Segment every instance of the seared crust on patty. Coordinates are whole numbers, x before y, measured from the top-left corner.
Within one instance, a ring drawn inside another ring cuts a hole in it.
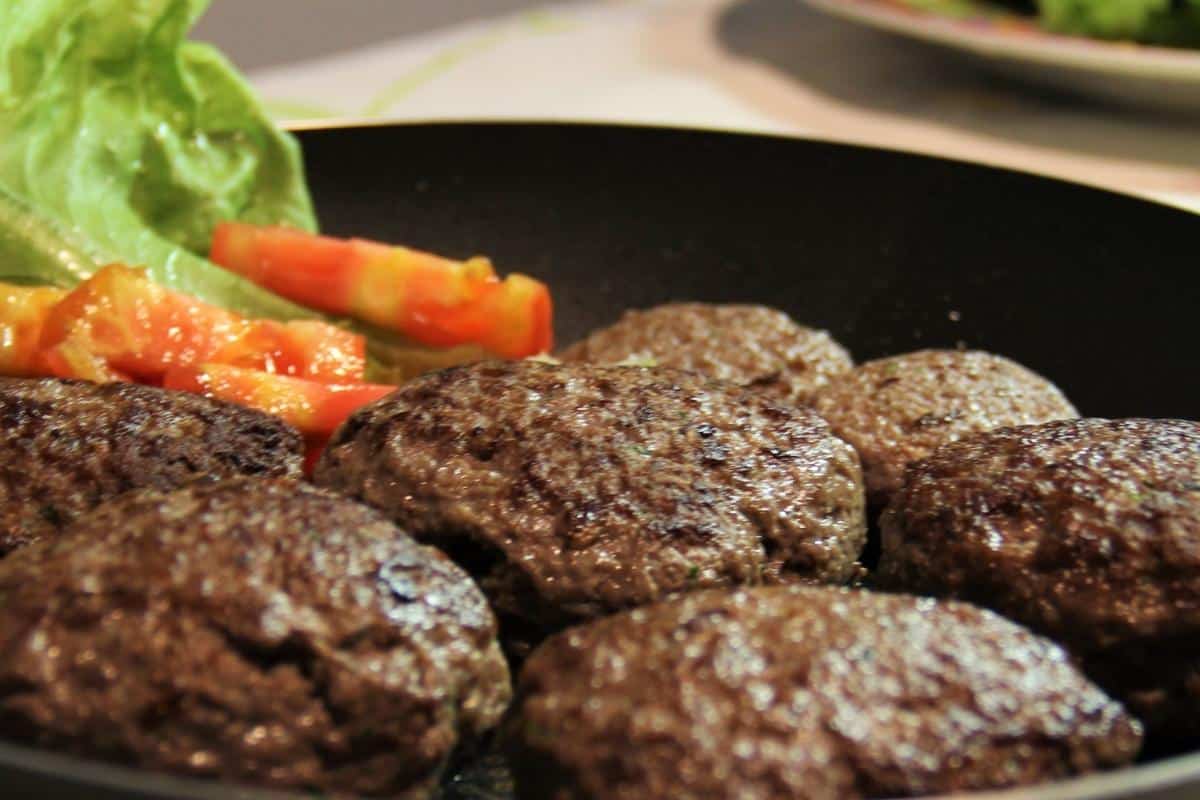
[[[1005,357],[979,351],[927,350],[866,362],[852,371],[834,378],[812,398],[812,407],[826,419],[836,434],[854,446],[862,459],[869,506],[881,508],[900,485],[907,465],[930,454],[938,445],[978,432],[1005,426],[1036,423],[1077,416],[1076,410],[1052,383]]]
[[[799,325],[783,312],[762,305],[687,303],[670,303],[645,310],[628,310],[615,324],[595,332],[561,352],[562,360],[606,364],[641,361],[695,372],[742,385],[787,404],[804,404],[815,390],[826,384],[832,376],[846,372],[854,366],[849,353],[826,332]]]
[[[779,405],[732,385],[673,370],[511,362],[485,362],[426,375],[353,415],[334,436],[318,465],[314,480],[377,507],[420,540],[440,546],[476,576],[506,624],[527,628],[531,641],[568,623],[656,600],[672,592],[710,586],[783,581],[843,582],[857,573],[856,559],[865,539],[861,476],[856,456],[812,411]]]
[[[416,797],[432,786],[460,739],[473,740],[497,722],[511,694],[507,668],[496,642],[496,622],[481,593],[462,571],[437,551],[418,545],[372,510],[303,483],[281,480],[242,479],[194,485],[169,493],[142,491],[126,494],[79,520],[57,539],[28,546],[0,564],[0,735],[79,755],[216,779],[326,792]]]
[[[990,607],[1064,644],[1096,681],[1125,702],[1153,734],[1200,736],[1200,423],[1180,421],[1079,419],[997,430],[945,446],[914,467],[882,518],[883,551],[879,579],[885,586],[909,591],[962,598]]]
[[[301,471],[303,444],[300,434],[280,420],[258,411],[194,395],[127,383],[97,384],[74,380],[0,378],[0,555],[41,538],[52,537],[67,524],[105,500],[135,488],[173,489],[197,478],[217,479],[243,475],[298,477]]]
[[[521,798],[565,800],[664,800],[778,798],[845,800],[964,791],[1037,782],[1127,763],[1138,754],[1139,725],[1072,666],[1061,648],[992,613],[962,604],[831,588],[777,587],[693,594],[570,629],[545,642],[523,666],[507,740]]]

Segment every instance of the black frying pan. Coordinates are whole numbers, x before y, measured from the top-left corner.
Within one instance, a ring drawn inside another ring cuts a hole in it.
[[[1200,416],[1200,379],[1190,347],[1195,335],[1200,274],[1186,265],[1200,236],[1200,217],[1130,198],[1030,175],[905,154],[821,142],[719,133],[593,125],[445,124],[314,130],[300,134],[323,227],[328,233],[382,238],[457,256],[490,254],[502,270],[522,270],[549,281],[555,294],[558,340],[565,344],[633,307],[680,299],[763,302],[783,308],[803,323],[828,329],[861,360],[924,347],[966,345],[1005,354],[1053,379],[1088,416]],[[0,745],[0,796],[7,798],[214,798],[279,796],[156,776]],[[1132,769],[1017,793],[1022,800],[1116,799],[1183,800],[1200,796],[1200,754],[1166,759]],[[448,797],[482,797],[471,781],[448,787]],[[998,793],[975,796],[992,800],[1019,796]]]

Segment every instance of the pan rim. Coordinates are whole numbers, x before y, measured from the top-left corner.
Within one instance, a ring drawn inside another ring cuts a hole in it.
[[[133,797],[171,797],[183,800],[299,800],[314,796],[309,792],[283,791],[153,771],[0,741],[0,775],[12,771],[67,780],[79,786],[130,792]],[[929,796],[923,800],[1115,800],[1119,798],[1144,797],[1150,792],[1171,790],[1200,782],[1200,751],[1166,758],[1152,763],[1071,778],[1053,783],[977,792]]]
[[[1100,180],[1093,181],[1064,177],[1049,170],[1013,165],[994,158],[967,159],[947,156],[935,150],[879,143],[867,137],[843,136],[813,132],[800,133],[766,127],[752,128],[719,125],[671,124],[633,120],[617,120],[568,117],[503,117],[439,116],[404,118],[350,117],[285,120],[281,124],[284,129],[294,134],[311,135],[328,132],[400,128],[467,127],[552,128],[640,131],[683,134],[694,133],[721,135],[739,139],[810,142],[933,160],[938,162],[1043,179],[1131,199],[1194,216],[1200,216],[1200,197],[1193,206],[1182,200],[1175,200],[1168,194],[1119,186]]]

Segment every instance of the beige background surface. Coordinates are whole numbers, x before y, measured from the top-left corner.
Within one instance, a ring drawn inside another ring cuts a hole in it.
[[[502,0],[214,0],[197,27],[193,37],[217,42],[244,70],[344,51],[401,36],[410,36],[469,21],[489,18],[529,8],[562,5],[572,1]]]
[[[583,0],[549,3],[497,0],[406,2],[371,0],[216,0],[196,35],[219,43],[245,70],[282,120],[323,124],[349,119],[404,120],[495,118],[611,120],[699,126],[813,136],[902,148],[1036,171],[1149,196],[1200,210],[1200,118],[1112,106],[1083,97],[1052,93],[991,74],[945,52],[827,17],[794,0]]]

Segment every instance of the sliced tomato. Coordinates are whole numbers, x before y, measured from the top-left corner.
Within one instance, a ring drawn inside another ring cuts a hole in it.
[[[63,377],[80,377],[99,381],[126,378],[157,384],[169,368],[213,362],[327,382],[361,382],[365,372],[365,337],[324,322],[312,320],[294,321],[246,320],[233,313],[155,284],[140,270],[111,264],[70,292],[48,311],[41,333],[39,359],[44,371]]]
[[[238,222],[227,222],[216,226],[210,256],[213,261],[268,289],[304,305],[340,315],[348,315],[400,333],[420,343],[440,348],[476,343],[499,357],[519,358],[546,352],[552,348],[552,302],[545,284],[517,273],[500,280],[488,259],[476,258],[460,262],[416,250],[360,239],[337,239],[279,227],[260,227]]]
[[[111,367],[104,358],[98,356],[89,349],[89,343],[72,338],[68,338],[49,349],[41,351],[36,355],[35,372],[39,375],[78,379],[101,383],[120,381],[134,382],[134,377]]]
[[[305,453],[302,467],[306,475],[311,475],[315,470],[320,457],[328,443],[330,437],[324,436],[310,436],[305,438]]]
[[[283,323],[270,320],[248,321],[243,330],[235,339],[211,354],[207,361],[329,383],[351,383],[363,381],[365,374],[365,337],[321,321],[300,320]]]
[[[237,315],[153,283],[142,270],[110,264],[79,285],[50,310],[41,333],[41,360],[54,374],[66,377],[87,377],[95,380],[123,376],[155,384],[171,366],[199,363],[242,333],[244,322]]]
[[[50,287],[27,287],[0,283],[0,375],[24,377],[37,374],[38,370],[36,364],[43,327],[51,309],[66,296],[67,290]]]
[[[255,408],[282,418],[313,441],[328,437],[355,410],[394,391],[394,386],[361,383],[329,384],[222,364],[207,363],[188,367],[176,367],[167,372],[163,384],[165,388],[187,391]]]

